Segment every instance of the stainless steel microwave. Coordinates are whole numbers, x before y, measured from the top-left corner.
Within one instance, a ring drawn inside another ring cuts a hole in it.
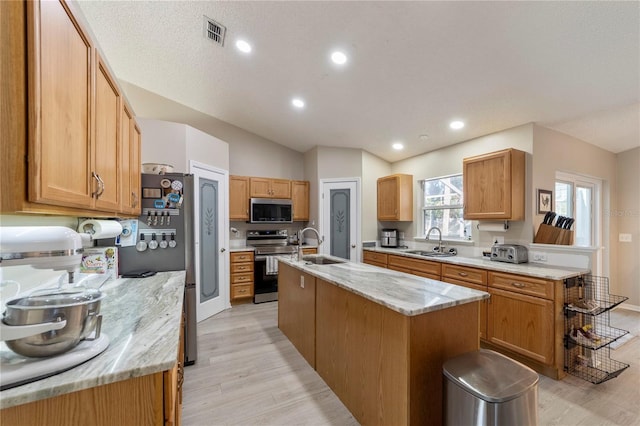
[[[251,198],[250,203],[250,223],[293,223],[293,218],[292,201],[288,199]]]

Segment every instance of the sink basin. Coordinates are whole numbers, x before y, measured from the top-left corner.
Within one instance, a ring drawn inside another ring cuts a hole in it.
[[[439,252],[434,251],[416,250],[409,250],[404,252],[407,253],[414,254],[427,257],[451,257],[456,255],[456,253],[446,252],[441,253]]]
[[[346,260],[339,260],[322,256],[318,256],[317,255],[313,256],[303,256],[302,259],[305,263],[306,264],[326,265],[331,264],[346,263]]]

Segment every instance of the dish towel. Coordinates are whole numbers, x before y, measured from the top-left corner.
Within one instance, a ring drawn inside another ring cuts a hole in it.
[[[276,256],[267,256],[266,259],[266,274],[269,275],[277,275],[278,273],[278,261]]]

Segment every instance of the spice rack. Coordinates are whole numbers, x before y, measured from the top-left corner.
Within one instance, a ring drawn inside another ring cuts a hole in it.
[[[566,372],[595,384],[598,384],[616,377],[630,365],[610,359],[610,344],[629,332],[610,326],[610,310],[629,298],[610,294],[608,278],[588,275],[564,280],[565,298],[564,311],[565,315],[564,360],[564,368]]]

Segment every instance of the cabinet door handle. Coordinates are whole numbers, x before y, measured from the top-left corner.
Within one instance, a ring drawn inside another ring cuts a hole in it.
[[[99,174],[97,174],[97,178],[99,182],[100,187],[100,191],[97,195],[97,197],[100,197],[103,193],[105,188],[105,184],[103,180],[102,179]]]
[[[524,288],[526,285],[522,283],[516,282],[512,282],[512,285],[518,288]]]
[[[464,272],[459,272],[459,274],[458,272],[459,276],[466,277],[468,276],[468,274]]]
[[[92,176],[96,181],[97,185],[97,189],[91,194],[92,198],[97,198],[99,195],[100,185],[100,181],[98,176],[93,170],[92,172]]]

